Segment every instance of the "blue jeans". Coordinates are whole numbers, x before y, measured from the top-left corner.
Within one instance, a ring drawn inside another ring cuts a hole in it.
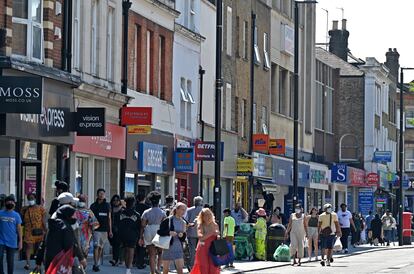
[[[13,274],[14,270],[14,255],[16,250],[15,248],[11,248],[7,246],[3,245],[0,245],[0,263],[1,261],[0,268],[0,274],[4,274],[3,266],[3,262],[4,252],[6,252],[7,269],[7,273],[9,274]]]
[[[384,230],[384,236],[387,242],[387,244],[391,243],[389,242],[393,240],[393,235],[392,237],[393,231],[394,230]]]

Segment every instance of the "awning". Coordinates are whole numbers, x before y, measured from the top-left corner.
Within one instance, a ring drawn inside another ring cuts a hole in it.
[[[279,185],[276,185],[276,184],[269,181],[258,180],[257,183],[258,183],[262,186],[262,190],[266,192],[271,192],[276,194],[280,193],[281,189]]]
[[[312,189],[327,190],[329,190],[329,185],[327,184],[314,183],[310,183],[309,188]]]

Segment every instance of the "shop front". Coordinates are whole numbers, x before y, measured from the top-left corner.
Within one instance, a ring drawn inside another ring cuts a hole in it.
[[[25,196],[29,193],[36,193],[38,201],[48,207],[55,196],[55,188],[54,183],[57,178],[69,182],[69,164],[67,160],[69,156],[69,145],[74,144],[74,135],[71,131],[71,117],[74,110],[72,87],[69,83],[43,78],[42,94],[43,98],[38,114],[0,114],[0,194],[15,194],[18,207],[24,206],[26,201]],[[17,71],[4,70],[4,75],[17,75]],[[23,78],[29,74],[22,74]]]
[[[321,164],[310,162],[310,180],[309,187],[305,189],[306,193],[306,208],[309,210],[314,207],[318,209],[322,209],[325,202],[325,196],[330,197],[329,188],[329,184],[330,180],[329,175],[329,170],[327,166]]]
[[[359,192],[360,188],[364,188],[367,187],[365,170],[360,169],[352,167],[348,167],[347,196],[347,201],[348,209],[352,212],[358,212],[360,207],[359,206]],[[366,204],[364,204],[364,207],[366,207]],[[367,191],[363,192],[364,193]]]
[[[119,194],[118,184],[119,180],[119,169],[120,159],[125,159],[125,149],[126,135],[125,128],[111,123],[106,123],[105,130],[105,136],[75,136],[75,143],[71,149],[71,181],[74,182],[71,189],[73,193],[80,194],[87,194],[90,198],[88,202],[92,203],[96,194],[96,190],[100,188],[105,188],[107,199],[115,194]]]
[[[174,137],[170,134],[153,129],[151,134],[142,135],[128,134],[127,139],[126,164],[126,175],[125,188],[127,193],[130,192],[146,195],[151,191],[155,190],[161,193],[163,202],[166,195],[175,195],[175,186],[173,178],[174,144]]]
[[[253,154],[253,190],[252,201],[255,205],[259,199],[263,199],[267,202],[265,203],[266,209],[270,211],[274,209],[274,204],[275,198],[278,194],[278,188],[274,181],[272,173],[273,169],[273,159],[271,156],[255,152]]]

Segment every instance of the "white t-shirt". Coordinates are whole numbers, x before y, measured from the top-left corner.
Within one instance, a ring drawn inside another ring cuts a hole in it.
[[[350,220],[352,217],[352,215],[350,211],[346,210],[345,212],[341,210],[340,209],[337,213],[339,224],[341,228],[350,228],[351,224],[350,225]]]

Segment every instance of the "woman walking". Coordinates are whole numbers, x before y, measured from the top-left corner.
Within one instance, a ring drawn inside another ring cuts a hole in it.
[[[162,255],[163,263],[163,274],[169,274],[169,267],[172,260],[175,264],[176,268],[178,274],[183,274],[184,259],[184,255],[182,243],[186,238],[186,223],[183,218],[187,208],[186,204],[179,202],[175,206],[171,212],[171,216],[164,220],[160,227],[158,234],[161,236],[172,236],[169,249],[164,250]]]
[[[220,267],[215,266],[209,254],[210,247],[213,241],[217,239],[217,237],[220,233],[218,225],[215,221],[215,218],[212,212],[209,208],[203,208],[197,218],[197,225],[198,223],[197,232],[199,241],[196,249],[195,262],[191,274],[220,274]]]
[[[110,262],[112,266],[117,266],[121,260],[120,256],[121,250],[121,242],[119,233],[119,229],[120,215],[122,211],[124,208],[122,205],[119,195],[113,195],[110,202],[111,207],[112,225],[112,231],[113,235],[112,238],[109,238],[109,241],[112,247],[113,253],[113,258]]]
[[[28,206],[22,208],[21,215],[23,219],[24,227],[24,237],[23,241],[25,245],[26,264],[24,267],[25,271],[30,269],[30,258],[32,253],[36,253],[35,247],[41,243],[46,232],[46,225],[45,220],[46,210],[41,206],[36,204],[36,198],[35,194],[28,194],[27,196]]]
[[[318,211],[316,208],[312,208],[310,212],[310,214],[306,219],[307,223],[307,227],[308,247],[308,251],[309,259],[308,261],[310,262],[312,258],[312,247],[314,247],[315,262],[316,261],[318,261],[318,219],[319,221]]]
[[[163,210],[159,208],[159,203],[161,198],[161,194],[156,191],[151,191],[148,196],[148,200],[150,201],[152,208],[145,210],[141,218],[141,232],[140,245],[144,245],[147,247],[149,255],[150,271],[151,274],[160,273],[161,263],[161,258],[162,250],[151,243],[157,233],[163,220],[167,217]],[[158,255],[158,263],[156,263],[157,259]]]
[[[301,259],[304,255],[304,241],[305,235],[307,238],[307,224],[300,204],[295,205],[295,213],[291,214],[286,232],[285,238],[288,238],[290,235],[290,243],[291,241],[290,248],[291,256],[293,257],[293,261],[291,265],[293,266],[297,263],[299,267],[301,264]],[[296,263],[296,257],[299,260]]]

